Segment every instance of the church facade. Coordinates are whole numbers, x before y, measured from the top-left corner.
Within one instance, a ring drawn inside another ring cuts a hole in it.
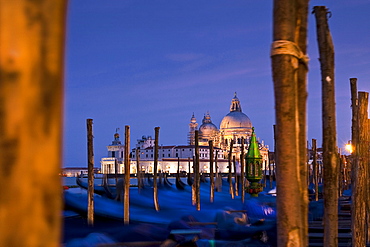
[[[192,172],[193,163],[193,159],[195,155],[195,132],[198,131],[198,138],[200,171],[206,173],[210,173],[210,156],[209,141],[213,140],[214,150],[213,156],[215,166],[214,171],[224,173],[228,172],[228,161],[231,148],[231,159],[236,161],[238,168],[239,166],[242,152],[247,153],[252,132],[252,123],[248,116],[242,112],[241,104],[235,93],[234,97],[231,102],[230,111],[222,120],[219,129],[212,121],[209,112],[205,114],[201,125],[199,125],[193,113],[189,124],[188,145],[181,145],[159,146],[158,155],[158,172],[176,173],[179,168],[179,172]],[[150,136],[144,136],[136,142],[136,146],[132,150],[130,156],[130,172],[134,174],[139,170],[146,173],[153,173],[154,163],[154,139]],[[115,133],[114,140],[111,145],[107,146],[109,156],[101,159],[101,173],[115,173],[116,167],[119,173],[124,173],[124,145],[120,142],[118,133]],[[261,142],[259,146],[264,166],[268,166],[268,146]]]

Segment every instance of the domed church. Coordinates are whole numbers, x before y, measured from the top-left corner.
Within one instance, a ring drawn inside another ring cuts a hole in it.
[[[214,147],[214,155],[219,173],[226,173],[229,171],[228,164],[228,158],[232,143],[232,158],[234,155],[236,161],[240,162],[242,147],[244,147],[244,154],[246,154],[248,149],[252,133],[252,123],[248,116],[242,112],[241,104],[235,93],[231,101],[230,111],[222,120],[219,128],[213,123],[209,111],[205,114],[199,127],[193,112],[189,125],[188,145],[160,145],[158,152],[158,171],[169,173],[176,173],[178,170],[182,172],[192,172],[190,162],[194,163],[195,151],[195,131],[198,130],[199,158],[199,163],[201,172],[210,173],[210,156],[209,141],[213,139]],[[139,170],[146,173],[153,173],[154,169],[154,139],[150,136],[142,136],[142,139],[137,140],[136,146],[132,149],[130,157],[130,173],[137,173]],[[107,146],[108,156],[101,159],[101,173],[115,173],[116,166],[118,169],[118,173],[124,173],[124,148],[119,139],[119,134],[115,132],[113,143]],[[264,167],[268,166],[268,146],[262,142],[258,142],[258,146]],[[236,169],[240,171],[240,166]]]
[[[199,132],[199,145],[203,145],[207,146],[209,140],[213,140],[214,146],[222,149],[226,155],[229,152],[231,143],[233,143],[233,155],[235,155],[238,161],[240,158],[242,144],[243,142],[245,154],[249,146],[249,142],[252,132],[252,123],[249,117],[243,113],[240,101],[235,93],[231,101],[230,111],[221,121],[219,130],[212,122],[209,112],[206,113],[198,130]],[[189,126],[189,144],[194,146],[195,140],[195,130],[197,130],[198,123],[193,113]],[[268,147],[262,141],[259,145],[262,156],[268,156]]]

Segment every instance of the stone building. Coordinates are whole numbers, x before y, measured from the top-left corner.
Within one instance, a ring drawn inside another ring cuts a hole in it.
[[[202,124],[199,126],[193,113],[189,124],[188,145],[181,145],[159,146],[158,155],[158,171],[169,173],[176,173],[178,168],[182,172],[192,172],[193,162],[193,158],[195,155],[195,131],[198,130],[199,134],[199,148],[200,170],[202,172],[208,173],[210,169],[209,141],[212,140],[214,144],[214,160],[217,160],[217,171],[223,173],[228,172],[228,157],[231,143],[233,143],[232,156],[239,165],[242,148],[244,145],[244,155],[248,149],[250,139],[252,132],[252,123],[248,116],[242,112],[241,104],[235,93],[230,106],[230,111],[222,120],[219,128],[213,123],[209,111],[205,114],[202,120]],[[146,173],[153,173],[154,161],[154,139],[150,136],[143,136],[137,142],[130,155],[130,169],[131,173],[137,173],[138,169]],[[119,139],[119,133],[114,133],[114,140],[111,145],[107,146],[109,156],[101,159],[101,173],[115,173],[116,166],[119,174],[124,172],[123,156],[124,152],[124,148]],[[268,146],[261,142],[258,143],[264,166],[268,165]],[[135,163],[139,160],[139,166]]]

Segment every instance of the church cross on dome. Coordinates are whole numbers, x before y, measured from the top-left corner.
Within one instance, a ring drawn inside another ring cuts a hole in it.
[[[230,112],[242,112],[242,111],[241,107],[240,102],[236,95],[237,95],[236,91],[234,94],[234,98],[232,100],[230,108]]]

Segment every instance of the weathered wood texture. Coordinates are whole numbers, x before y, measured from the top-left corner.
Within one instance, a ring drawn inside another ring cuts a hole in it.
[[[86,124],[87,122],[87,149],[88,171],[88,203],[87,214],[88,224],[89,226],[93,226],[94,222],[94,162],[93,141],[93,120],[91,119],[87,119]]]
[[[129,224],[130,214],[129,212],[130,206],[129,200],[130,196],[130,126],[126,125],[125,128],[125,136],[124,157],[124,169],[125,173],[124,186],[124,224]]]
[[[154,206],[156,211],[159,211],[160,209],[159,203],[158,200],[158,189],[157,182],[158,164],[158,156],[159,138],[159,133],[160,127],[155,127],[155,137],[154,156],[154,169],[153,186],[153,190]]]
[[[324,208],[325,212],[323,222],[324,220],[324,246],[338,246],[338,212],[339,164],[336,134],[335,90],[334,65],[334,47],[329,29],[327,17],[328,15],[328,9],[324,6],[315,6],[314,11],[317,25],[317,36],[320,58],[322,89],[322,110],[323,144],[323,159],[324,171],[323,175],[324,187],[323,191],[324,195]]]
[[[368,154],[369,156],[368,121],[368,98],[369,94],[364,92],[358,92],[358,111],[357,122],[358,126],[357,143],[355,149],[354,155],[357,159],[357,161],[353,168],[354,176],[355,181],[354,181],[352,205],[352,246],[357,247],[366,245],[366,235],[367,231],[366,218],[367,218],[366,211],[368,200],[367,187],[369,159]]]
[[[273,44],[271,55],[275,97],[276,124],[275,139],[276,159],[277,167],[276,171],[277,189],[278,194],[277,201],[277,210],[279,213],[277,217],[278,225],[278,246],[307,246],[308,241],[307,237],[308,229],[307,212],[308,208],[307,191],[306,146],[306,80],[307,66],[305,57],[306,49],[306,36],[308,9],[308,1],[302,0],[275,0],[273,10],[274,14],[273,23]]]
[[[0,186],[5,189],[0,194],[0,242],[2,246],[60,246],[61,224],[60,214],[62,207],[61,194],[62,190],[60,174],[62,159],[63,87],[64,47],[66,0],[27,1],[23,0],[0,0],[0,7],[0,178]]]

